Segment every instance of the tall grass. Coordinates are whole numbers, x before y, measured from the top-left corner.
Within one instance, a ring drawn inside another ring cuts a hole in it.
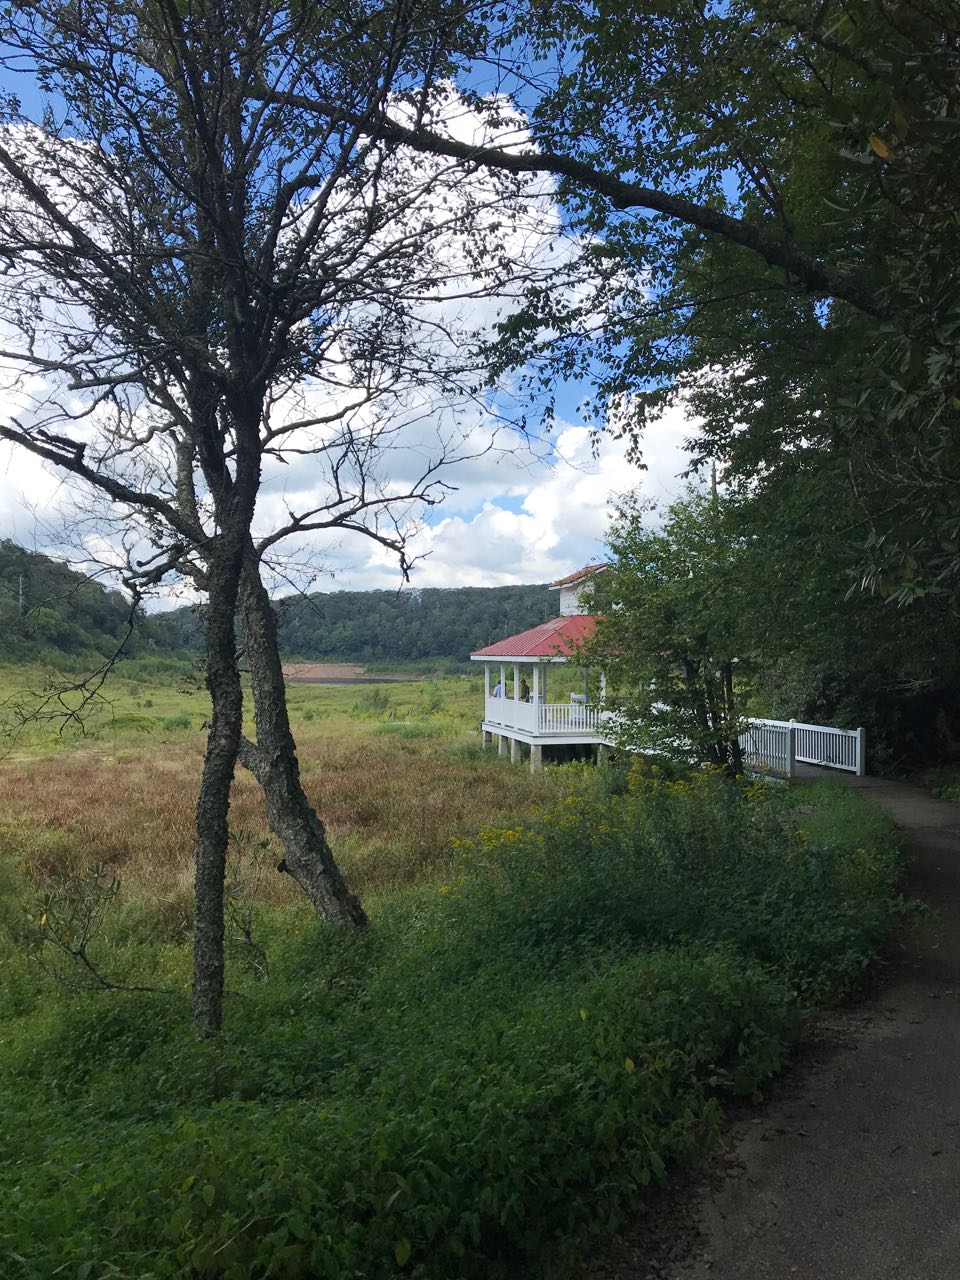
[[[477,748],[479,705],[460,680],[448,680],[361,691],[362,716],[356,717],[357,689],[298,686],[290,691],[304,785],[324,821],[338,860],[353,886],[362,894],[385,891],[444,873],[451,836],[466,834],[548,798],[556,784],[550,773],[536,778]],[[130,705],[150,701],[150,728],[112,736],[106,723],[91,741],[79,743],[70,751],[45,752],[37,743],[31,753],[0,761],[0,837],[19,874],[38,883],[101,862],[121,878],[123,899],[157,903],[165,912],[178,902],[188,911],[192,880],[194,806],[205,739],[172,713],[181,703],[175,689],[120,684],[114,699],[122,727]],[[249,776],[240,773],[233,788],[231,816],[238,854],[269,839],[260,792]],[[256,901],[278,904],[294,901],[296,893],[285,876],[247,876],[249,891]],[[183,695],[199,723],[196,694]]]

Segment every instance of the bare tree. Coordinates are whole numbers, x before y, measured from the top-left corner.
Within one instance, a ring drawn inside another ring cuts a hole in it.
[[[96,6],[42,0],[7,12],[0,29],[2,65],[28,74],[52,96],[40,120],[30,120],[11,97],[0,134],[0,356],[17,383],[26,408],[0,435],[50,463],[99,500],[101,517],[124,529],[127,584],[138,592],[184,576],[205,598],[205,662],[212,712],[196,814],[196,912],[193,1005],[198,1029],[215,1034],[222,1018],[224,890],[230,787],[238,760],[257,777],[289,872],[328,921],[363,928],[367,918],[337,868],[321,822],[303,791],[286,706],[274,616],[260,568],[281,542],[331,530],[355,532],[393,550],[406,571],[406,532],[418,509],[443,497],[443,468],[485,445],[470,428],[485,414],[470,342],[481,300],[502,295],[519,268],[505,226],[522,223],[528,193],[523,184],[398,151],[373,128],[391,94],[410,104],[443,72],[446,36],[460,16],[456,4],[390,5],[357,15],[349,4],[294,7],[274,0],[108,0]],[[280,463],[308,471],[294,501],[265,503],[263,479]],[[244,739],[236,634],[239,619],[252,678],[257,740]],[[341,103],[342,116],[329,120],[296,105],[300,95]]]

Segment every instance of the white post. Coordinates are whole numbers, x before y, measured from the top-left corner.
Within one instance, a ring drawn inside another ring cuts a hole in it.
[[[515,701],[519,699],[519,665],[515,663],[513,666],[513,698]]]
[[[542,746],[538,744],[532,744],[530,756],[530,769],[532,774],[540,773],[542,767]]]
[[[542,671],[542,688],[541,692],[544,703],[546,703],[548,698],[548,684],[547,679],[548,669],[548,665],[544,664]]]
[[[856,763],[856,776],[865,776],[865,728],[860,726],[857,730]]]
[[[541,715],[540,708],[540,667],[539,663],[533,663],[533,680],[532,699],[535,710],[534,733],[539,732],[540,720]]]
[[[505,664],[501,663],[500,668],[500,677],[501,697],[506,698],[506,688],[505,673],[506,669]]]
[[[498,738],[498,756],[504,756],[507,754],[507,738],[502,733]]]
[[[512,764],[515,764],[519,755],[519,741],[515,738],[511,738],[510,743],[510,759]]]
[[[788,747],[786,775],[788,779],[795,777],[796,772],[796,730],[792,723],[788,728]]]
[[[483,666],[485,710],[486,710],[486,702],[490,696],[490,684],[489,682],[490,668],[488,663],[484,662]]]

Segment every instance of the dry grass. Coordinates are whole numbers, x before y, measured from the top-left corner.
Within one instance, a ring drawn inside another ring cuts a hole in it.
[[[361,895],[443,875],[451,837],[470,833],[485,823],[523,811],[557,785],[548,774],[537,777],[476,750],[478,735],[464,728],[462,712],[412,727],[424,729],[425,737],[382,732],[384,725],[350,718],[346,697],[357,697],[353,690],[315,723],[301,724],[298,737],[305,786],[325,823],[336,856],[350,883]],[[12,854],[17,872],[36,883],[102,862],[120,877],[124,899],[151,903],[156,911],[171,918],[188,916],[192,883],[193,813],[203,753],[203,735],[185,732],[177,739],[111,752],[83,749],[0,764],[0,850]],[[271,871],[276,850],[261,843],[269,839],[260,793],[252,779],[243,774],[235,784],[231,821],[245,884],[256,899],[276,904],[295,900],[298,892],[288,879]],[[258,877],[256,857],[267,866]]]

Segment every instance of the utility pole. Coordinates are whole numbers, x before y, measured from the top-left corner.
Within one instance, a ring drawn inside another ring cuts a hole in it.
[[[24,585],[24,581],[22,571],[18,576],[18,604],[19,616],[22,618],[25,612]]]

